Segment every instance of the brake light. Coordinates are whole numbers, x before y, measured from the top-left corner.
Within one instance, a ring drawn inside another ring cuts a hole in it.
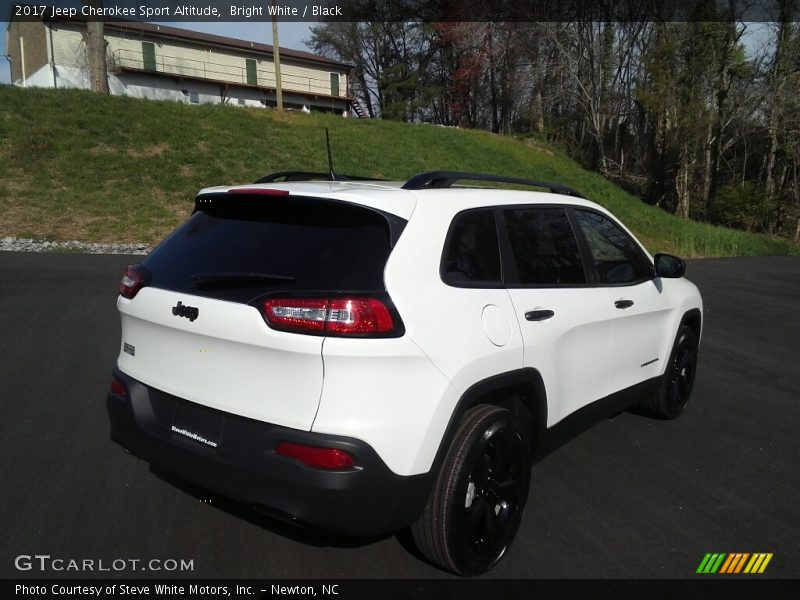
[[[127,397],[127,393],[124,386],[116,378],[112,377],[109,392],[114,395],[119,396],[123,398]]]
[[[277,196],[288,196],[291,192],[285,190],[262,188],[233,188],[228,190],[228,194],[239,194]]]
[[[359,335],[384,334],[393,331],[395,327],[394,321],[388,308],[380,299],[368,297],[335,297],[331,298],[272,298],[265,301],[263,306],[266,319],[269,325],[276,329],[302,333],[316,333],[332,335]]]
[[[124,297],[130,299],[134,297],[142,287],[147,286],[147,272],[139,265],[130,265],[127,268],[119,284],[119,293]]]
[[[352,457],[346,451],[335,448],[323,448],[282,441],[278,443],[275,452],[280,455],[293,458],[312,468],[329,469],[348,469],[353,467],[355,463]]]

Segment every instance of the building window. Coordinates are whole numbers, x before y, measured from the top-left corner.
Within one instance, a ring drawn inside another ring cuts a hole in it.
[[[334,96],[340,96],[340,91],[339,74],[337,73],[330,73],[330,77],[331,95]]]
[[[251,85],[258,85],[256,59],[246,59],[246,71],[247,83]]]
[[[142,42],[143,66],[144,70],[152,71],[156,71],[156,65],[155,44],[148,42]]]
[[[195,92],[191,92],[189,95],[190,99],[190,103],[197,104],[201,103],[200,102],[199,93]]]

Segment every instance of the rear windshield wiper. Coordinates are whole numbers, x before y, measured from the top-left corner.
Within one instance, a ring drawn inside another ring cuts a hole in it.
[[[199,288],[207,287],[218,288],[234,288],[253,287],[270,283],[290,283],[295,281],[295,277],[284,275],[252,273],[220,272],[214,272],[212,273],[198,273],[191,275],[190,279],[194,287]]]

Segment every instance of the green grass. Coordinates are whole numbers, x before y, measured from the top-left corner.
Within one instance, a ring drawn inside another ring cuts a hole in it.
[[[609,208],[637,234],[652,252],[667,251],[688,257],[775,254],[800,254],[800,246],[790,242],[680,219],[641,202],[598,175],[584,169],[555,148],[529,144],[485,132],[371,120],[345,119],[331,115],[291,113],[282,115],[268,110],[218,106],[196,106],[104,96],[73,90],[26,90],[0,85],[0,235],[65,240],[156,243],[191,213],[195,193],[202,187],[221,184],[248,183],[273,170],[328,170],[323,128],[330,128],[335,166],[339,172],[403,180],[420,171],[442,169],[487,172],[561,182],[578,189],[589,198]]]

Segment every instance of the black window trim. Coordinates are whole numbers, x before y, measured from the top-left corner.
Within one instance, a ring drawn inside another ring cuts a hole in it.
[[[458,212],[452,217],[441,253],[439,273],[441,281],[449,287],[472,289],[567,289],[628,287],[638,285],[655,278],[655,267],[647,252],[637,240],[627,232],[618,220],[610,215],[587,206],[563,203],[536,203],[524,204],[493,205],[469,208]],[[586,283],[544,284],[527,284],[519,282],[519,276],[506,224],[504,212],[508,210],[517,210],[526,208],[559,208],[564,210],[577,243],[584,271]],[[446,255],[454,230],[453,224],[463,214],[478,211],[494,211],[495,224],[499,247],[500,261],[500,281],[449,281],[446,275]],[[609,220],[639,248],[649,267],[647,276],[631,282],[623,283],[605,283],[601,282],[589,244],[574,214],[575,209],[594,213]]]

